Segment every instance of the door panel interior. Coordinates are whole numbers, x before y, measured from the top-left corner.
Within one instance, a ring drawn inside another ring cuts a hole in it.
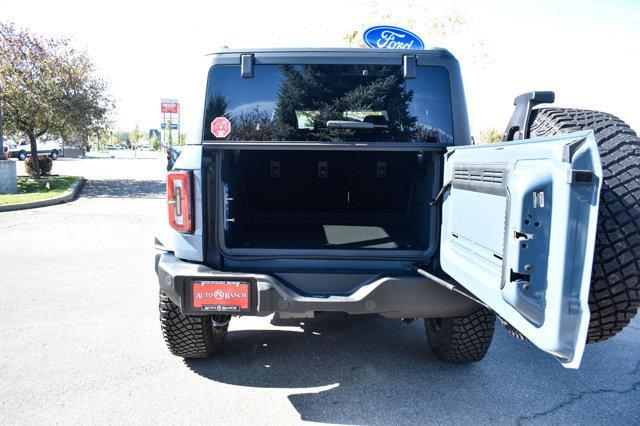
[[[567,367],[578,367],[583,352],[589,318],[588,299],[602,171],[596,143],[591,131],[548,138],[454,148],[447,154],[445,162],[445,180],[451,180],[451,186],[443,201],[443,217],[441,237],[441,263],[443,270],[465,287],[540,348],[554,355]]]

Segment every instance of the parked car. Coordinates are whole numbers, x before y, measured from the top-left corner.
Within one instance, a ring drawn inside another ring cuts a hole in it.
[[[423,318],[429,344],[438,358],[455,363],[479,362],[488,351],[497,316],[514,335],[525,338],[572,369],[579,366],[586,344],[611,338],[628,325],[638,309],[640,230],[638,192],[640,185],[640,140],[623,121],[605,112],[537,106],[555,101],[553,92],[532,92],[518,96],[502,143],[472,146],[461,74],[457,60],[447,50],[287,49],[230,51],[212,54],[203,75],[209,78],[202,98],[204,125],[189,132],[201,136],[184,147],[167,177],[168,237],[156,240],[160,252],[156,258],[162,331],[170,352],[184,358],[210,357],[222,349],[229,323],[234,317],[275,315],[301,319],[325,311],[381,315],[408,323]]]
[[[58,141],[37,141],[36,146],[38,155],[48,155],[52,160],[56,160],[62,147]],[[29,141],[22,141],[5,151],[7,155],[12,158],[17,158],[21,161],[23,161],[29,156],[31,156],[31,149]]]

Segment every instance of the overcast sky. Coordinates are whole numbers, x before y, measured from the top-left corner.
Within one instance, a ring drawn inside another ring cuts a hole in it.
[[[63,35],[71,38],[76,46],[86,49],[110,84],[110,91],[119,104],[114,119],[119,128],[128,129],[137,124],[143,130],[160,127],[159,99],[163,97],[176,97],[183,103],[183,115],[192,116],[195,100],[192,95],[202,55],[222,47],[346,47],[345,34],[377,24],[398,24],[421,36],[427,45],[445,47],[461,58],[473,134],[492,126],[503,130],[511,114],[514,95],[531,90],[555,90],[558,105],[597,109],[614,113],[640,131],[640,114],[637,105],[640,100],[640,0],[499,1],[430,1],[422,0],[368,1],[324,0],[320,2],[298,1],[210,1],[206,2],[126,1],[93,2],[12,0],[3,2],[1,19],[46,35]],[[461,15],[467,22],[461,35],[432,40],[425,34],[424,23],[453,13]],[[487,53],[488,60],[472,61],[474,50]],[[481,41],[485,48],[476,47]]]

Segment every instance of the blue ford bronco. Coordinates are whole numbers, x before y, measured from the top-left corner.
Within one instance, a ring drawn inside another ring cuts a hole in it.
[[[532,92],[518,96],[501,144],[472,145],[461,74],[457,60],[447,50],[319,49],[221,51],[208,56],[201,89],[203,106],[189,140],[167,176],[168,230],[156,239],[161,328],[171,353],[186,358],[210,357],[221,350],[230,320],[238,316],[310,317],[319,312],[374,313],[408,322],[423,318],[430,349],[443,360],[462,364],[482,360],[489,347],[497,318],[516,336],[525,338],[570,368],[578,368],[586,343],[602,341],[620,332],[634,316],[639,305],[640,207],[640,141],[628,125],[612,115],[595,111],[537,106],[555,101],[553,92]]]

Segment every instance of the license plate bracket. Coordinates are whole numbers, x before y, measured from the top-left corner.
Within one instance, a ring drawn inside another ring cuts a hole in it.
[[[242,279],[198,279],[193,281],[191,285],[192,307],[197,310],[209,312],[228,312],[232,313],[248,311],[251,306],[251,281]]]

